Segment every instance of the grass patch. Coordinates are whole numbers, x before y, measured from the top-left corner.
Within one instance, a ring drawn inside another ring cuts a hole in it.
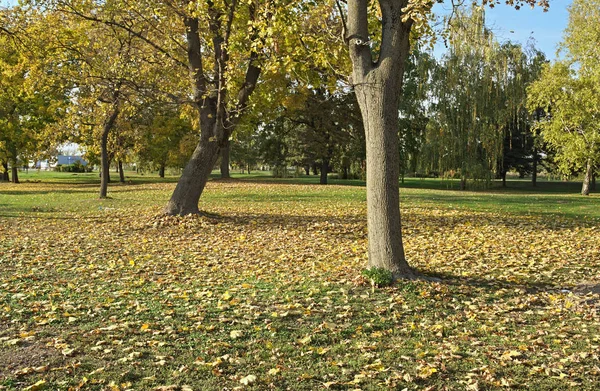
[[[46,389],[154,389],[166,385],[176,389],[328,389],[462,389],[595,390],[600,380],[598,294],[579,293],[578,286],[598,284],[600,198],[555,192],[495,190],[491,193],[412,188],[402,189],[403,226],[408,260],[423,273],[442,277],[442,282],[410,281],[376,289],[360,274],[366,264],[366,211],[364,186],[322,186],[297,180],[272,184],[265,177],[209,182],[200,207],[216,216],[163,217],[159,215],[174,187],[171,179],[150,182],[130,176],[131,183],[110,185],[111,200],[98,200],[95,178],[66,176],[62,173],[20,185],[0,184],[0,389],[19,390],[42,381]]]

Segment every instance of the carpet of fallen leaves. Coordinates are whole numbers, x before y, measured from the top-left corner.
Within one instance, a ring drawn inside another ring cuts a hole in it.
[[[2,185],[0,189],[0,390],[226,390],[237,389],[274,390],[356,389],[459,390],[520,389],[537,390],[597,390],[600,385],[600,321],[599,302],[600,222],[543,215],[515,215],[478,212],[413,201],[429,194],[417,189],[403,191],[403,218],[406,252],[411,263],[424,273],[441,277],[442,282],[402,282],[390,288],[374,288],[359,275],[366,264],[366,213],[365,188],[211,181],[202,200],[206,216],[164,217],[159,214],[174,184],[113,185],[110,200],[95,200],[96,188],[90,185],[43,184]]]

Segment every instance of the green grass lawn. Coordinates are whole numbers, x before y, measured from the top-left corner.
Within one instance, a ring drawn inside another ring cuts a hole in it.
[[[329,186],[316,185],[317,176],[272,181],[265,173],[237,176],[233,181],[210,180],[200,206],[214,217],[163,217],[160,213],[175,185],[176,178],[128,175],[127,184],[110,184],[108,200],[98,200],[98,174],[37,173],[21,174],[22,185],[0,183],[0,390],[69,389],[110,390],[335,389],[482,390],[505,389],[540,390],[597,390],[600,383],[600,319],[597,289],[600,285],[600,196],[580,197],[575,183],[540,183],[540,190],[529,189],[524,183],[509,182],[509,188],[470,192],[446,190],[443,182],[430,179],[408,179],[401,190],[404,238],[408,261],[425,274],[442,277],[442,282],[401,282],[389,288],[374,288],[360,273],[366,265],[366,197],[364,183],[339,181]]]

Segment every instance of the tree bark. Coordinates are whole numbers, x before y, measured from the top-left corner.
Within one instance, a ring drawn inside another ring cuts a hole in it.
[[[215,64],[213,79],[216,88],[208,88],[209,81],[203,72],[203,43],[200,38],[198,17],[185,17],[188,63],[192,82],[194,102],[200,118],[200,140],[177,185],[164,211],[168,215],[183,215],[199,213],[198,202],[222,148],[234,130],[247,106],[249,97],[253,93],[261,71],[256,64],[258,57],[257,53],[251,52],[245,79],[237,95],[237,102],[234,112],[226,110],[227,92],[226,73],[228,60],[227,43],[230,31],[226,31],[224,36],[221,30],[222,15],[209,4],[209,27],[212,35]],[[235,8],[230,8],[229,21],[233,18]],[[250,4],[249,9],[252,19],[254,16],[254,7]],[[229,7],[235,7],[237,3],[232,1]]]
[[[310,174],[310,165],[306,165],[305,164],[304,169],[306,176],[309,176]]]
[[[223,147],[221,149],[221,159],[220,170],[221,178],[226,179],[230,178],[230,140],[226,140],[224,143]]]
[[[373,62],[369,41],[367,10],[369,0],[348,0],[348,15],[347,38],[353,66],[352,79],[363,119],[366,139],[367,183],[368,255],[370,266],[390,270],[395,278],[414,278],[416,274],[407,263],[402,241],[401,222],[399,202],[399,171],[398,108],[403,79],[404,64],[409,53],[409,38],[412,21],[402,22],[402,8],[406,7],[408,0],[380,0],[382,15],[382,41],[378,61]]]
[[[118,97],[119,95],[118,90],[114,94],[114,98],[111,112],[103,126],[103,131],[101,137],[101,180],[99,198],[103,199],[107,197],[108,184],[110,181],[110,158],[108,152],[108,137],[110,132],[114,126],[120,112]]]
[[[328,182],[329,161],[329,160],[330,159],[323,159],[321,167],[320,180],[320,184],[322,184],[326,185]]]
[[[125,178],[123,169],[123,165],[121,160],[118,160],[118,164],[119,176],[120,183],[125,183]]]
[[[165,164],[163,163],[161,163],[159,169],[159,176],[160,178],[164,178],[165,176]]]
[[[11,165],[12,177],[12,183],[17,184],[19,184],[18,172],[18,168],[15,162]]]
[[[7,162],[3,162],[2,164],[4,171],[2,175],[2,181],[9,182],[10,180],[10,175],[8,169],[8,164]]]
[[[593,173],[593,167],[591,163],[588,159],[586,171],[582,187],[581,195],[588,196],[590,193],[591,182]]]
[[[502,187],[505,188],[506,188],[506,179],[507,173],[504,169],[501,174],[502,178]]]

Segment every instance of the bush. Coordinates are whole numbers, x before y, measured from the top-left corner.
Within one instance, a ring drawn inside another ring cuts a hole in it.
[[[362,270],[362,275],[371,280],[372,284],[381,287],[389,286],[393,284],[394,280],[392,272],[388,270],[381,268],[375,267],[370,268]]]

